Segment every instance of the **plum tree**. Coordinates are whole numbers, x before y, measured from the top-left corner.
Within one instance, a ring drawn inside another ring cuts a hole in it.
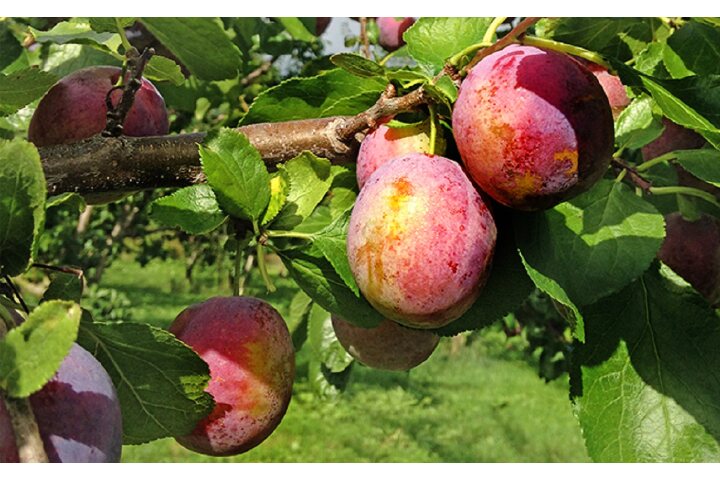
[[[583,62],[586,66],[593,74],[596,77],[607,97],[615,120],[620,114],[630,103],[630,99],[627,94],[627,92],[619,77],[610,73],[606,68],[598,64],[590,62]]]
[[[666,216],[666,237],[658,253],[658,258],[697,290],[712,305],[717,305],[720,301],[720,219],[704,213],[696,220],[690,220],[683,217],[678,211]]]
[[[52,462],[72,463],[81,462],[118,462],[121,456],[122,442],[122,420],[119,402],[112,381],[102,366],[89,352],[77,345],[73,345],[54,377],[39,391],[30,396],[30,401],[48,459]],[[0,462],[10,462],[19,461],[11,423],[4,405],[0,400]]]
[[[187,344],[209,365],[211,379],[206,391],[214,397],[216,407],[191,433],[176,438],[179,443],[191,450],[208,455],[223,456],[239,454],[257,446],[273,432],[286,412],[291,397],[295,368],[293,344],[285,322],[274,308],[262,300],[250,297],[216,297],[189,307],[181,312],[170,327],[170,331]]]
[[[408,328],[390,320],[384,320],[375,328],[364,328],[356,326],[337,316],[332,316],[332,323],[335,334],[339,342],[353,358],[370,367],[384,370],[403,371],[411,369],[426,361],[438,345],[440,337],[432,332]]]
[[[456,319],[466,311],[477,297],[488,274],[494,250],[497,230],[490,212],[478,193],[458,164],[444,157],[415,153],[394,159],[378,168],[366,182],[358,197],[350,219],[347,241],[347,251],[350,267],[360,289],[370,303],[385,317],[410,327],[421,328],[439,327]]]
[[[648,160],[676,150],[694,149],[702,147],[706,143],[704,138],[696,133],[673,122],[664,116],[662,120],[664,129],[660,136],[642,148],[643,159]]]
[[[431,152],[430,137],[430,122],[425,122],[405,127],[389,127],[387,120],[370,130],[362,142],[357,157],[357,181],[361,189],[372,173],[381,165],[396,157],[411,153],[443,153],[441,152]]]
[[[28,139],[38,147],[71,143],[102,133],[106,125],[106,95],[117,82],[121,73],[121,68],[108,66],[98,66],[81,69],[63,78],[54,85],[41,100],[30,122],[28,133]],[[123,125],[123,134],[129,136],[141,136],[164,135],[168,133],[169,123],[164,100],[152,83],[143,78],[141,87],[136,93],[133,105],[129,111]],[[121,91],[115,91],[111,96],[113,102],[117,105],[122,95]]]
[[[403,38],[403,33],[415,23],[414,17],[378,17],[376,20],[379,31],[378,43],[384,48],[389,51],[396,50],[406,43]]]
[[[589,70],[565,54],[533,47],[512,45],[483,59],[473,67],[461,86],[452,116],[454,136],[462,159],[474,181],[495,200],[509,207],[525,210],[535,210],[549,208],[590,188],[606,171],[612,156],[614,136],[612,115],[608,99],[596,78]]]

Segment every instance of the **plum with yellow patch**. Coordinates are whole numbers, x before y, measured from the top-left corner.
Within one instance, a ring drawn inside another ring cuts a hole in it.
[[[461,86],[452,116],[454,136],[462,159],[474,181],[496,201],[510,207],[523,210],[536,210],[549,208],[589,189],[607,170],[613,151],[613,119],[608,99],[597,79],[588,69],[567,55],[534,47],[513,45],[487,56],[471,69]]]
[[[416,125],[399,127],[391,127],[386,120],[369,132],[362,142],[358,153],[356,170],[358,184],[361,189],[372,173],[380,166],[397,157],[411,153],[443,153],[441,152],[431,152],[430,131],[430,125],[428,121]]]
[[[170,327],[170,331],[187,344],[209,365],[211,379],[206,391],[213,396],[216,406],[209,416],[201,420],[191,434],[175,438],[179,443],[196,452],[216,456],[236,455],[255,447],[268,437],[280,423],[290,402],[295,370],[294,350],[287,326],[278,312],[266,302],[252,297],[215,297],[200,304],[194,305],[181,312]]]
[[[439,336],[427,330],[410,329],[390,320],[385,319],[378,326],[371,328],[365,328],[357,326],[337,316],[332,316],[332,323],[335,334],[339,342],[352,357],[371,368],[394,371],[406,371],[419,365],[429,358],[439,343]]]
[[[474,302],[488,274],[494,250],[497,230],[490,212],[478,193],[458,164],[444,157],[416,153],[396,158],[383,165],[371,175],[358,197],[350,219],[347,242],[347,250],[350,267],[360,289],[370,304],[387,318],[413,328],[431,328],[443,326],[460,317]]]

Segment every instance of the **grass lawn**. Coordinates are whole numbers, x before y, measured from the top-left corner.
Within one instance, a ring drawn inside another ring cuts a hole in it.
[[[289,410],[279,427],[264,443],[243,455],[225,458],[206,457],[186,450],[171,439],[165,439],[138,446],[124,446],[123,462],[202,462],[213,461],[238,462],[588,462],[578,425],[572,414],[567,392],[566,379],[547,384],[537,377],[534,368],[517,349],[507,349],[503,335],[489,330],[481,339],[452,355],[446,339],[429,360],[409,373],[388,373],[355,365],[347,391],[335,400],[322,400],[315,397],[301,374],[297,381]],[[114,288],[126,294],[132,302],[133,319],[165,327],[187,305],[227,292],[208,290],[191,292],[183,277],[182,266],[176,262],[154,262],[142,269],[135,263],[124,261],[111,266],[103,280],[103,286]],[[292,291],[281,281],[279,291],[270,299],[284,315]],[[248,293],[259,295],[261,288],[253,287]]]

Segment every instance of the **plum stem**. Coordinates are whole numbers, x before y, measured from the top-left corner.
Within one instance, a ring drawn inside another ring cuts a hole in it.
[[[463,58],[472,54],[483,48],[491,47],[492,42],[483,40],[482,42],[475,44],[469,46],[464,49],[451,57],[447,62],[449,64],[453,66],[457,67]]]
[[[119,18],[115,17],[115,22],[117,30],[121,40],[122,45],[126,53],[133,48],[128,39],[126,34],[125,29],[122,25]]]
[[[483,37],[482,42],[487,43],[492,43],[493,37],[496,33],[499,26],[503,24],[507,19],[507,17],[495,17],[489,26]]]
[[[507,34],[492,45],[478,51],[470,62],[461,70],[460,74],[464,75],[472,68],[484,58],[504,48],[514,42],[528,30],[532,26],[540,20],[540,17],[527,17],[521,21]]]
[[[430,146],[429,144],[431,154],[436,154],[437,132],[437,117],[435,105],[429,104],[430,122],[430,139],[429,137]]]
[[[665,187],[652,187],[647,190],[654,195],[677,194],[682,194],[696,197],[704,200],[719,208],[720,208],[720,204],[713,194],[695,188],[682,186],[669,186]]]
[[[611,68],[610,64],[599,54],[583,48],[548,39],[530,36],[524,36],[520,42],[524,45],[532,46],[557,51],[579,57],[609,69]]]

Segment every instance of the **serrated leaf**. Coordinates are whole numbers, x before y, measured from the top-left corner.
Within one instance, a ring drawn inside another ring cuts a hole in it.
[[[713,312],[698,295],[679,294],[667,286],[656,270],[653,269],[621,292],[585,309],[587,339],[574,356],[575,367],[572,378],[574,401],[589,453],[593,460],[601,462],[679,462],[720,461],[720,380],[712,373],[720,367],[720,351],[716,348],[720,338],[720,324]]]
[[[308,342],[316,358],[332,373],[338,373],[343,371],[353,362],[353,358],[346,351],[335,336],[330,313],[320,307],[316,304],[313,304],[310,310],[308,320]]]
[[[48,72],[58,77],[63,77],[77,70],[92,66],[121,66],[122,62],[108,52],[91,46],[79,44],[66,44],[62,45],[50,44],[48,49],[49,54],[43,65],[43,70]]]
[[[353,292],[356,296],[360,297],[360,292],[351,270],[347,256],[347,234],[350,217],[350,212],[348,210],[325,228],[317,232],[313,237],[313,243],[322,253],[345,283]]]
[[[438,334],[444,336],[453,336],[464,331],[481,329],[499,320],[516,309],[532,292],[534,286],[527,274],[520,259],[514,239],[508,229],[504,232],[499,229],[499,235],[489,277],[477,300],[463,316],[442,328],[433,331]]]
[[[653,107],[654,103],[650,97],[646,96],[642,96],[633,100],[631,104],[622,111],[615,124],[615,139],[618,148],[625,148],[636,149],[648,144],[653,140],[660,136],[663,130],[662,122],[653,115]]]
[[[662,243],[665,235],[663,216],[649,203],[636,195],[624,184],[608,180],[601,180],[593,189],[569,201],[543,212],[515,216],[515,225],[519,249],[527,265],[539,273],[557,283],[572,303],[578,306],[587,305],[621,289],[643,273],[650,265]],[[534,273],[527,270],[532,278]]]
[[[7,75],[0,74],[0,115],[6,115],[11,114],[23,107],[43,96],[58,79],[54,75],[41,71],[35,68],[29,68]]]
[[[330,61],[335,65],[345,70],[354,75],[362,77],[368,77],[385,76],[385,68],[377,63],[373,61],[356,54],[348,53],[339,53],[331,56]]]
[[[41,302],[45,302],[53,300],[59,300],[72,301],[76,303],[80,303],[83,291],[83,279],[78,275],[72,273],[60,272],[50,272],[50,283],[43,295]]]
[[[0,140],[0,273],[15,276],[21,274],[28,268],[35,249],[35,241],[44,223],[44,205],[46,194],[45,179],[37,149],[31,144],[19,139],[11,141]]]
[[[222,80],[236,78],[243,59],[240,50],[233,44],[218,18],[202,17],[177,17],[149,18],[145,17],[140,20],[153,35],[177,57],[187,68],[194,75],[203,80]]]
[[[68,353],[77,335],[81,312],[80,306],[72,302],[50,301],[42,304],[32,311],[25,322],[10,331],[0,342],[0,388],[12,397],[23,398],[39,390],[53,376]]]
[[[310,215],[328,191],[332,181],[330,160],[320,158],[309,152],[304,152],[281,166],[289,183],[289,189],[286,204],[272,223],[272,229],[290,230],[301,223]]]
[[[678,57],[687,71],[697,75],[720,74],[720,28],[689,20],[668,38],[667,44]]]
[[[699,149],[695,150],[683,150],[672,152],[676,160],[685,170],[704,181],[720,187],[720,151],[709,149]]]
[[[246,136],[236,131],[229,129],[223,129],[218,136],[206,146],[200,146],[200,156],[203,169],[222,209],[234,217],[257,221],[264,212],[270,200],[270,178],[266,167],[259,153],[250,143]]]
[[[663,64],[670,75],[671,78],[682,78],[693,75],[693,72],[688,69],[685,65],[682,58],[671,48],[666,44],[663,50]]]
[[[87,206],[84,198],[79,194],[72,192],[66,192],[61,194],[52,196],[47,198],[45,205],[46,210],[52,208],[62,206],[67,206],[81,213]]]
[[[78,343],[93,354],[103,365],[115,384],[123,415],[124,444],[138,444],[165,437],[172,437],[189,433],[199,421],[212,411],[214,404],[211,396],[204,392],[210,378],[208,365],[190,348],[167,331],[146,324],[94,322],[86,313],[83,317],[78,337]]]
[[[298,40],[306,42],[312,42],[316,40],[315,35],[309,31],[300,19],[296,17],[276,17],[277,19],[292,37]]]
[[[202,234],[207,233],[215,229],[225,222],[227,216],[221,211],[212,188],[204,183],[180,189],[168,196],[157,199],[153,202],[150,216],[160,223],[172,227],[177,227],[190,234]]]
[[[434,75],[440,72],[443,68],[447,59],[457,53],[470,46],[481,42],[493,18],[489,17],[423,17],[418,20],[404,33],[403,37],[407,44],[408,52],[426,72]]]
[[[337,115],[354,115],[374,105],[387,84],[383,79],[375,77],[369,78],[358,77],[340,69],[333,69],[313,77],[289,79],[274,87],[267,89],[258,96],[241,122],[244,125],[265,122],[274,122],[325,117]]]
[[[118,29],[132,26],[135,22],[135,17],[93,17],[89,18],[89,26],[96,32],[101,33],[105,32],[118,33]]]
[[[304,250],[292,250],[281,252],[280,257],[299,287],[319,305],[330,312],[341,316],[348,321],[356,325],[368,328],[376,326],[384,319],[362,296],[358,298],[338,275],[333,267],[316,248],[311,247]]]
[[[270,179],[270,199],[266,210],[260,222],[260,224],[264,226],[272,221],[286,204],[289,191],[289,184],[284,171],[274,173]]]
[[[93,45],[109,51],[115,52],[121,43],[120,36],[116,33],[102,32],[98,33],[91,28],[90,22],[82,20],[71,20],[61,22],[57,24],[49,31],[42,31],[29,27],[30,32],[38,43],[65,44],[71,43],[78,44]]]
[[[177,86],[182,85],[185,81],[185,77],[182,72],[180,66],[172,60],[166,57],[154,55],[147,64],[143,73],[144,77],[154,81],[168,81]]]

